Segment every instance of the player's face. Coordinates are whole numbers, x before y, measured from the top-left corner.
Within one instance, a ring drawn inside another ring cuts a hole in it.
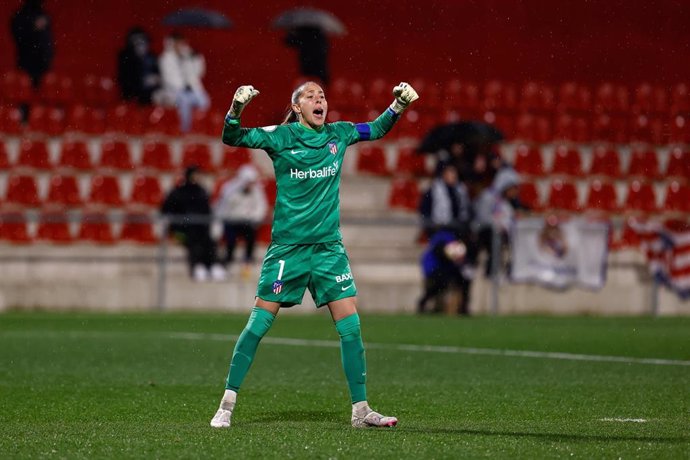
[[[317,128],[324,125],[326,118],[328,106],[323,89],[319,85],[313,84],[308,84],[305,88],[297,104],[293,104],[293,110],[301,115],[300,120],[302,123],[312,128]]]

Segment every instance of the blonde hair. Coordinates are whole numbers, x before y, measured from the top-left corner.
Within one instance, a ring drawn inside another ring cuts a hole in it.
[[[282,123],[283,125],[295,122],[299,120],[298,114],[293,110],[292,105],[294,104],[298,104],[299,100],[303,94],[307,85],[312,84],[319,85],[313,81],[306,81],[300,85],[292,92],[290,105],[286,108],[286,114]]]

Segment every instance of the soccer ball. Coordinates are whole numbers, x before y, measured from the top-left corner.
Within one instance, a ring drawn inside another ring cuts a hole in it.
[[[454,262],[459,262],[464,259],[467,251],[466,246],[462,242],[458,241],[451,241],[444,246],[444,253],[446,257]]]

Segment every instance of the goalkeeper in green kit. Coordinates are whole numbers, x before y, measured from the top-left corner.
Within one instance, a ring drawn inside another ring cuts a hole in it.
[[[301,302],[305,289],[309,290],[317,306],[328,306],[341,342],[341,357],[352,401],[352,427],[388,427],[397,425],[397,418],[379,414],[368,406],[366,391],[366,364],[359,319],[356,307],[356,288],[339,228],[339,185],[344,154],[347,147],[360,141],[380,139],[390,130],[404,109],[419,97],[414,89],[406,83],[401,83],[393,89],[394,101],[374,122],[356,124],[348,122],[325,123],[328,107],[324,91],[317,83],[307,82],[298,87],[292,94],[290,110],[283,125],[258,128],[241,128],[240,116],[243,109],[259,92],[251,86],[242,86],[237,89],[225,121],[222,137],[224,144],[265,150],[273,162],[277,184],[277,195],[273,219],[272,240],[264,259],[256,293],[255,304],[248,321],[235,346],[226,383],[226,389],[218,409],[211,422],[212,427],[228,429],[240,386],[250,367],[260,341],[270,328],[280,308],[293,306]]]

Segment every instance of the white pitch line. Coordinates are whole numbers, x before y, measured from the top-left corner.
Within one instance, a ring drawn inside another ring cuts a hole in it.
[[[654,358],[640,358],[604,355],[572,354],[574,353],[482,348],[426,345],[371,343],[367,342],[364,347],[371,349],[402,351],[476,355],[513,357],[560,360],[598,362],[611,362],[629,364],[661,365],[674,366],[690,366],[690,361]],[[5,331],[0,333],[0,339],[4,336],[39,336],[43,338],[55,337],[60,338],[109,338],[121,336],[134,336],[141,337],[142,335],[157,336],[164,338],[188,340],[236,341],[239,336],[218,333],[176,332],[153,331],[131,332],[107,331]],[[263,343],[273,345],[312,347],[339,348],[341,344],[337,341],[273,337],[267,336],[262,339]]]
[[[646,423],[647,421],[646,419],[638,418],[603,418],[599,420],[605,422],[612,422],[631,423],[629,422],[636,423]]]

